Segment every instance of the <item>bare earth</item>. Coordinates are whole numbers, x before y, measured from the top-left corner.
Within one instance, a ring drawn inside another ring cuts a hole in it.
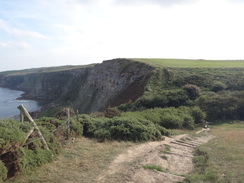
[[[96,182],[101,183],[157,183],[171,183],[181,181],[185,178],[184,176],[194,169],[192,160],[193,156],[193,150],[198,146],[204,143],[214,137],[207,134],[202,137],[194,137],[194,138],[184,134],[185,135],[180,135],[170,138],[166,137],[164,141],[151,142],[143,144],[130,148],[125,153],[121,154],[115,158],[108,168],[101,173],[96,180]],[[163,172],[152,169],[146,169],[142,167],[147,165],[154,165],[159,166],[163,168]],[[209,129],[204,129],[196,133],[207,133]]]
[[[44,165],[28,176],[21,176],[13,182],[20,183],[38,183],[43,182],[64,183],[91,183],[89,182],[99,183],[170,183],[182,181],[189,172],[194,169],[192,160],[193,156],[193,151],[195,148],[213,138],[208,132],[209,129],[204,129],[196,133],[203,133],[202,137],[193,137],[187,134],[175,136],[170,138],[168,137],[161,141],[143,143],[135,146],[133,143],[113,142],[112,143],[108,142],[101,143],[85,138],[78,139],[74,144],[70,143],[65,149],[63,155],[59,156],[54,162]],[[154,169],[146,169],[143,167],[150,165],[161,167],[163,171],[158,171]]]

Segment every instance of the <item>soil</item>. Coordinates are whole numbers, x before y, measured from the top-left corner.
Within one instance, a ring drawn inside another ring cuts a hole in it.
[[[19,183],[39,183],[37,182],[72,183],[80,182],[87,183],[154,183],[170,183],[182,181],[189,172],[193,170],[194,166],[192,161],[194,149],[214,137],[208,133],[209,129],[202,129],[197,135],[193,136],[186,134],[169,137],[165,137],[163,141],[148,142],[135,145],[134,143],[124,142],[106,142],[100,143],[93,140],[84,138],[76,139],[74,143],[71,143],[66,146],[64,154],[52,163],[44,165],[31,175],[20,177],[15,181]],[[149,170],[149,166],[154,167]],[[161,168],[157,170],[155,167]]]
[[[204,129],[196,133],[206,133],[207,135],[200,137],[193,137],[185,134],[176,136],[171,138],[167,137],[162,141],[153,142],[145,143],[129,149],[124,153],[117,156],[109,166],[100,174],[96,180],[96,182],[101,183],[144,183],[160,183],[164,182],[171,183],[175,182],[182,181],[189,172],[193,170],[194,166],[192,161],[193,155],[193,151],[195,148],[214,137],[207,134],[209,129]],[[156,166],[162,168],[162,172],[154,169],[148,169],[144,167],[149,165]]]

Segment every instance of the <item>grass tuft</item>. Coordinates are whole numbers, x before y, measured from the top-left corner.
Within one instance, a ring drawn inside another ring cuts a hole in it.
[[[143,168],[146,169],[156,170],[162,172],[166,172],[166,170],[159,166],[155,165],[144,165]]]

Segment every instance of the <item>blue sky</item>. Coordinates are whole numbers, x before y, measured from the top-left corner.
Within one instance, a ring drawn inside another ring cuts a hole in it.
[[[0,60],[1,64],[0,71],[40,67],[66,65],[82,65],[92,63],[98,63],[104,60],[121,57],[133,58],[178,58],[201,59],[244,59],[244,53],[243,49],[244,39],[244,26],[243,22],[244,12],[244,1],[240,0],[0,0]]]

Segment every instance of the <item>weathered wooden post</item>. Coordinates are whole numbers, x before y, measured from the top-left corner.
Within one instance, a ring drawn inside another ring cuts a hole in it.
[[[70,129],[70,109],[67,109],[67,118],[66,122],[67,134],[67,139],[69,139]]]
[[[18,108],[27,119],[33,124],[33,130],[32,128],[28,134],[27,139],[31,133],[35,130],[37,130],[37,132],[39,136],[40,137],[43,144],[45,148],[49,150],[48,144],[46,142],[40,130],[39,129],[39,128],[28,112],[24,107],[23,105],[20,105]]]
[[[20,122],[24,122],[24,116],[21,110],[20,112]]]

